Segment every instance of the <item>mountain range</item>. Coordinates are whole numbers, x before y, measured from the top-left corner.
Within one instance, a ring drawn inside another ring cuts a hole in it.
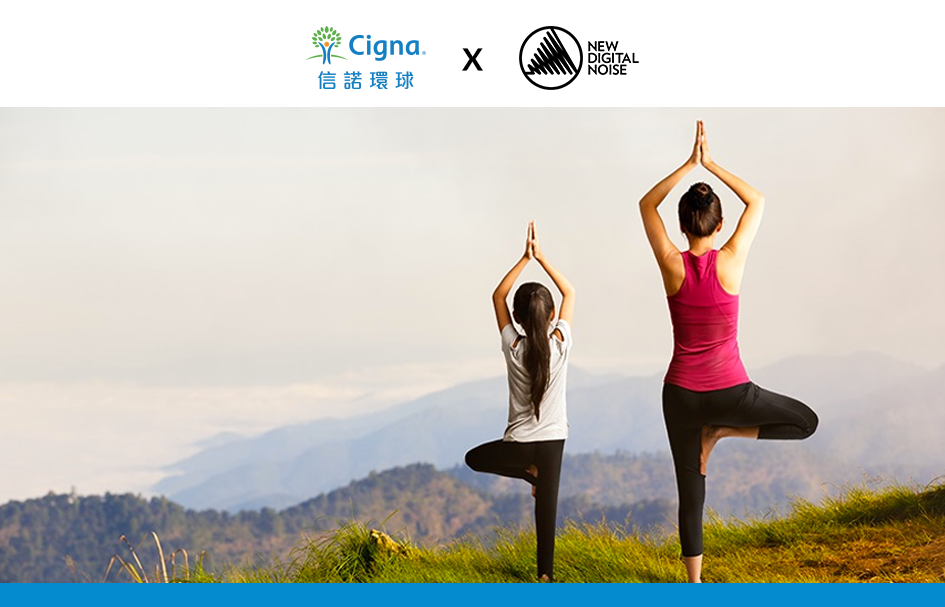
[[[945,408],[940,406],[945,387],[945,367],[930,370],[875,353],[863,352],[844,356],[796,357],[756,370],[751,378],[761,386],[805,400],[819,415],[821,423],[816,435],[801,443],[723,441],[714,453],[709,473],[713,487],[726,496],[743,495],[719,511],[736,514],[780,507],[795,497],[817,499],[832,487],[877,478],[927,482],[942,473],[940,462],[945,461],[945,442],[939,440],[945,427]],[[232,439],[208,447],[168,468],[169,475],[153,489],[188,508],[209,508],[235,512],[266,507],[286,508],[380,470],[426,462],[493,491],[503,491],[504,480],[470,473],[462,464],[466,449],[501,436],[507,411],[507,391],[504,376],[465,383],[368,415],[343,419],[324,419],[279,428],[255,437]],[[598,376],[573,368],[569,373],[568,398],[570,433],[565,452],[570,456],[619,454],[652,455],[647,473],[654,477],[653,493],[628,496],[618,480],[593,497],[603,504],[623,504],[646,498],[675,498],[660,404],[661,374],[638,377]],[[562,497],[577,496],[588,489],[562,471]],[[784,498],[773,504],[768,499],[775,484]],[[721,491],[723,482],[745,486],[741,492],[736,485]],[[760,489],[764,500],[752,498],[751,491]],[[738,478],[725,473],[738,468]]]

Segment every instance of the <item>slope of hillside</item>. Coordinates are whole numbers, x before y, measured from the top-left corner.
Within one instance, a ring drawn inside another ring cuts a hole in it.
[[[875,492],[852,487],[836,498],[819,505],[798,501],[789,516],[764,520],[716,521],[707,523],[703,581],[722,583],[760,583],[783,582],[824,583],[886,582],[923,583],[945,581],[945,485],[926,487],[898,486]],[[219,578],[203,575],[200,581],[255,582],[308,582],[409,583],[420,582],[505,583],[534,581],[535,562],[534,533],[508,529],[497,543],[485,545],[472,538],[432,548],[405,541],[393,545],[372,539],[370,527],[351,524],[324,541],[303,543],[293,550],[291,563],[285,567],[234,568]],[[611,526],[568,524],[558,536],[555,559],[556,581],[568,583],[685,582],[685,573],[675,536],[654,539],[638,537]]]
[[[247,571],[272,572],[271,580],[293,581],[284,564],[299,557],[299,551],[327,546],[352,529],[377,528],[427,551],[430,568],[397,573],[404,580],[381,576],[367,581],[513,581],[533,568],[532,499],[524,482],[488,491],[469,486],[451,474],[420,464],[381,472],[283,511],[269,509],[232,515],[225,512],[188,510],[163,498],[147,500],[131,495],[88,496],[57,495],[0,506],[0,582],[42,582],[101,581],[111,556],[131,557],[120,538],[126,535],[144,564],[160,562],[150,532],[158,533],[166,558],[174,558],[179,571],[185,549],[193,561],[205,550],[204,572],[219,580],[231,575],[246,577]],[[779,515],[708,517],[707,544],[716,581],[854,581],[869,571],[880,580],[927,581],[945,552],[945,507],[941,485],[915,491],[892,483],[874,493],[858,487],[815,502],[796,500]],[[572,581],[674,581],[679,565],[674,529],[675,500],[654,496],[658,483],[628,496],[625,505],[602,503],[615,498],[602,489],[624,469],[653,484],[655,477],[644,472],[658,456],[582,455],[568,465],[576,485],[585,490],[559,500],[562,570],[571,570]],[[469,556],[482,565],[472,577],[467,570],[453,571],[457,552]],[[756,480],[742,484],[733,472],[730,481],[750,491],[758,490]],[[115,569],[107,581],[128,580]],[[511,559],[500,572],[496,559]],[[647,567],[656,567],[663,572],[653,578]],[[745,566],[748,559],[756,559],[758,567]],[[595,483],[586,479],[603,470]]]

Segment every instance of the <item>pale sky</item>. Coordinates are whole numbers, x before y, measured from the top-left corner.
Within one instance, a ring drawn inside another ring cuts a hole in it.
[[[714,159],[767,195],[766,213],[743,281],[740,344],[748,369],[794,355],[874,350],[929,367],[943,364],[945,290],[941,143],[945,138],[945,109],[303,109],[1,109],[0,117],[0,457],[19,464],[0,473],[0,501],[39,496],[49,490],[87,493],[143,490],[160,477],[159,467],[195,452],[195,443],[221,432],[258,433],[284,423],[369,410],[457,382],[504,372],[489,295],[521,253],[527,220],[536,219],[544,251],[577,288],[573,364],[591,371],[656,372],[669,360],[671,333],[665,299],[635,205],[648,188],[687,159],[697,118],[704,120]],[[740,206],[733,194],[704,170],[696,169],[660,208],[671,234],[681,247],[674,202],[690,183],[703,179],[719,187],[730,235]],[[528,268],[522,280],[546,280],[537,268]]]

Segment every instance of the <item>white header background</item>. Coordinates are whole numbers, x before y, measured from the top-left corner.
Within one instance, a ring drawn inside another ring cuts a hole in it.
[[[702,1],[650,2],[432,2],[378,1],[319,3],[296,1],[254,2],[173,0],[162,2],[84,1],[5,2],[0,28],[0,104],[7,107],[141,107],[484,106],[683,107],[828,106],[841,107],[942,106],[940,74],[943,49],[938,4],[907,0],[894,3]],[[549,25],[565,27],[585,46],[592,40],[619,41],[618,51],[635,53],[639,64],[628,66],[628,76],[587,76],[586,66],[577,80],[565,89],[547,92],[530,85],[519,70],[518,55],[523,40],[534,29]],[[311,33],[326,25],[339,29],[347,61],[335,60],[339,88],[328,92],[317,87],[321,61],[305,59],[316,53]],[[419,40],[424,57],[392,57],[382,62],[346,53],[349,40],[358,33],[378,39]],[[343,90],[341,73],[345,70],[368,72],[379,69],[412,71],[415,87],[409,90]],[[483,49],[477,58],[484,71],[461,71],[467,60],[462,48]]]

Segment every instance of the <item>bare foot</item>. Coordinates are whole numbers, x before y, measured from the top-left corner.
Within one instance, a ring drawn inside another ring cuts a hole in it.
[[[702,429],[700,459],[700,473],[705,475],[709,456],[716,444],[721,438],[728,437],[736,437],[752,439],[757,439],[759,432],[759,426],[747,427],[705,426]]]
[[[702,429],[700,459],[700,473],[706,476],[707,465],[710,454],[719,439],[723,437],[723,428],[716,426],[704,426]]]
[[[537,479],[538,475],[538,468],[533,464],[528,467],[525,472],[527,472]],[[532,484],[531,491],[532,497],[536,497],[537,493],[537,486]]]

